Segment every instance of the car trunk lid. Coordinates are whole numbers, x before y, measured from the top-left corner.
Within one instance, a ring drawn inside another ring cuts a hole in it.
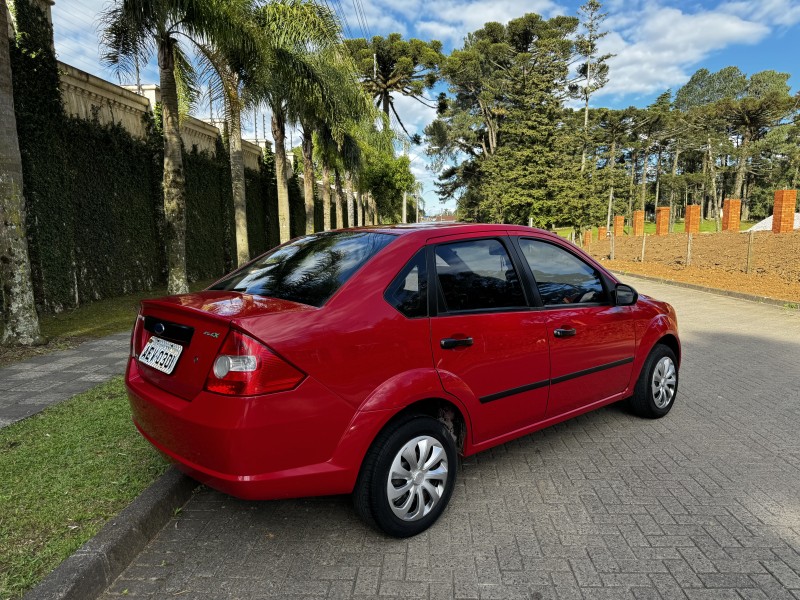
[[[202,390],[211,367],[231,327],[241,328],[239,321],[244,318],[273,313],[314,309],[304,305],[277,299],[260,297],[234,292],[208,291],[143,301],[136,329],[133,349],[142,377],[152,384],[186,400],[191,400]],[[152,357],[153,351],[143,357],[143,351],[152,337],[156,337],[166,342],[155,342],[151,345],[168,346],[179,355],[170,373],[162,372],[157,368],[144,363],[145,359]]]

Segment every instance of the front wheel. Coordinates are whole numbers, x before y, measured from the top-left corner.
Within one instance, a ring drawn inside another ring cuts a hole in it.
[[[457,456],[454,440],[444,424],[428,416],[418,415],[384,430],[376,439],[366,456],[353,494],[356,510],[365,521],[392,536],[401,538],[413,536],[427,529],[438,519],[448,503],[454,487]]]
[[[653,349],[645,362],[635,388],[634,394],[630,400],[630,406],[637,415],[648,418],[660,418],[667,414],[673,405],[678,386],[678,370],[676,356],[670,347],[658,343]]]

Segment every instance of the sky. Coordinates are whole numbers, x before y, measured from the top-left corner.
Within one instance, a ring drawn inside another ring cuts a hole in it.
[[[669,89],[676,92],[700,67],[715,71],[733,64],[748,74],[768,69],[789,72],[792,76],[789,82],[794,92],[800,89],[800,0],[604,0],[602,9],[609,14],[602,27],[609,33],[601,42],[599,51],[616,55],[609,60],[610,82],[592,97],[591,105],[618,108],[649,105],[661,93]],[[505,22],[532,11],[548,18],[558,15],[577,16],[578,6],[584,1],[524,0],[325,0],[341,18],[345,37],[361,37],[399,32],[406,38],[439,39],[446,53],[462,46],[464,37],[489,21]],[[56,50],[59,60],[119,84],[117,74],[100,62],[98,16],[109,0],[55,0],[53,11]],[[431,215],[445,208],[454,209],[453,203],[442,205],[435,193],[436,174],[429,170],[423,146],[411,147],[412,171],[422,184],[426,210]],[[412,99],[400,96],[395,98],[395,106],[410,133],[420,133],[435,116],[435,111]],[[245,137],[264,139],[260,112],[256,120],[252,115],[245,119]],[[158,83],[158,75],[155,63],[142,68],[141,83]],[[298,133],[290,133],[289,138],[297,143]],[[123,78],[122,84],[134,83]]]

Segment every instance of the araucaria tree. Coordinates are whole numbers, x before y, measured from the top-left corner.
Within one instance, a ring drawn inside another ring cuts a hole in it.
[[[570,38],[577,28],[578,19],[560,16],[549,20],[532,13],[504,24],[490,23],[467,37],[463,49],[454,51],[441,68],[455,99],[441,98],[438,117],[425,131],[432,155],[444,169],[440,178],[440,194],[459,199],[459,219],[525,223],[531,219],[540,227],[552,223],[557,216],[556,204],[574,192],[557,185],[558,181],[573,181],[577,163],[573,153],[559,154],[560,150],[572,145],[564,137],[571,137],[571,128],[562,126],[565,115],[562,105],[567,84],[573,44]]]
[[[18,140],[13,94],[8,31],[8,12],[6,0],[0,0],[0,251],[0,271],[3,329],[0,333],[0,345],[32,345],[42,342],[34,299],[25,223],[26,213],[23,193],[22,164]]]
[[[359,75],[366,90],[373,98],[377,106],[390,118],[394,116],[402,129],[408,135],[407,131],[394,106],[394,95],[398,94],[410,97],[426,105],[424,91],[433,87],[437,80],[439,65],[444,58],[441,52],[441,42],[434,40],[427,42],[416,39],[404,40],[399,33],[392,33],[388,37],[374,36],[370,42],[362,38],[344,41],[355,60]]]
[[[576,80],[570,84],[570,93],[575,98],[581,99],[584,103],[583,136],[583,146],[581,160],[581,172],[585,172],[589,130],[589,102],[592,94],[605,86],[608,81],[609,68],[607,61],[614,56],[610,54],[598,55],[598,42],[608,33],[599,30],[608,13],[601,13],[602,5],[598,0],[589,0],[579,8],[581,24],[583,30],[576,38],[576,51],[582,60],[578,67]]]
[[[194,73],[180,40],[196,43],[232,42],[242,38],[241,12],[249,6],[249,0],[115,0],[103,14],[104,27],[103,36],[104,60],[119,69],[131,72],[137,62],[156,55],[159,68],[164,154],[163,188],[168,276],[168,294],[188,293],[186,269],[186,194],[179,120],[179,95],[191,100],[193,89]]]

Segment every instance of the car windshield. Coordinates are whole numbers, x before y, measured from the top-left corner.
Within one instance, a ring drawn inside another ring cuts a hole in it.
[[[373,256],[393,240],[396,236],[384,233],[351,231],[345,232],[321,233],[304,237],[277,248],[218,282],[208,289],[235,291],[250,294],[277,298],[320,307],[362,266]]]

